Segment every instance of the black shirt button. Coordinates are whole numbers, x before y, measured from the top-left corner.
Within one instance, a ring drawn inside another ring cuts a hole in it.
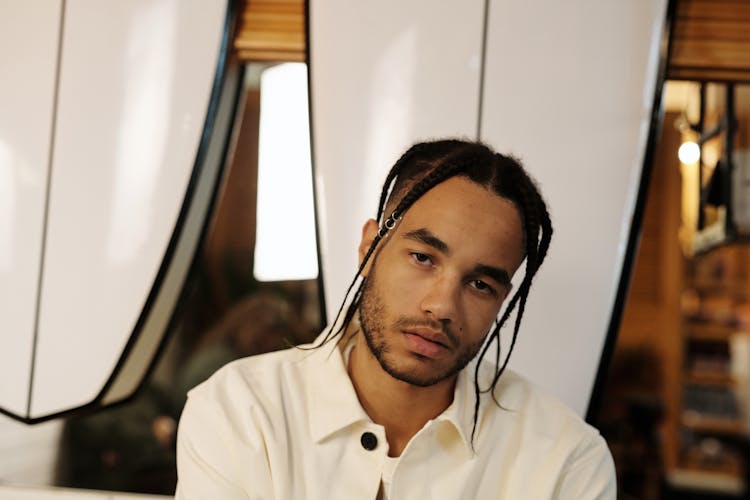
[[[371,432],[364,432],[361,436],[361,443],[364,449],[370,451],[374,450],[377,446],[377,437]]]

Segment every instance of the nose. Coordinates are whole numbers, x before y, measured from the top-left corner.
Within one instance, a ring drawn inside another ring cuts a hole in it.
[[[443,323],[447,325],[456,320],[458,302],[459,286],[456,281],[444,276],[429,283],[420,305],[423,312],[435,320]]]

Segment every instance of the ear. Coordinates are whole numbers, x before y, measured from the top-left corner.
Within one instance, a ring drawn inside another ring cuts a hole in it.
[[[368,219],[363,226],[361,241],[358,248],[359,259],[358,260],[359,265],[361,265],[378,232],[378,223],[373,219]],[[362,271],[361,276],[366,277],[368,273],[370,265],[369,264]]]

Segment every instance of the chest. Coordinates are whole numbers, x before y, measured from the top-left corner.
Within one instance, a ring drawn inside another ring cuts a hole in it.
[[[454,428],[445,422],[431,422],[412,438],[396,464],[390,464],[391,481],[387,491],[389,500],[452,499],[483,499],[552,498],[564,461],[552,444],[536,443],[532,447],[522,433],[492,436],[492,441],[482,445],[475,454],[470,451]],[[270,477],[276,499],[377,499],[384,472],[390,467],[387,461],[387,443],[383,428],[370,422],[357,424],[317,443],[308,436],[294,436],[283,446],[276,446],[268,450]]]

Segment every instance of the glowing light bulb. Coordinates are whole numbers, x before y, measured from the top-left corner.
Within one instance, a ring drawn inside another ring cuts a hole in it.
[[[696,162],[699,160],[701,153],[700,147],[697,143],[690,141],[686,141],[679,147],[678,154],[679,159],[682,163],[687,164],[691,164]]]

